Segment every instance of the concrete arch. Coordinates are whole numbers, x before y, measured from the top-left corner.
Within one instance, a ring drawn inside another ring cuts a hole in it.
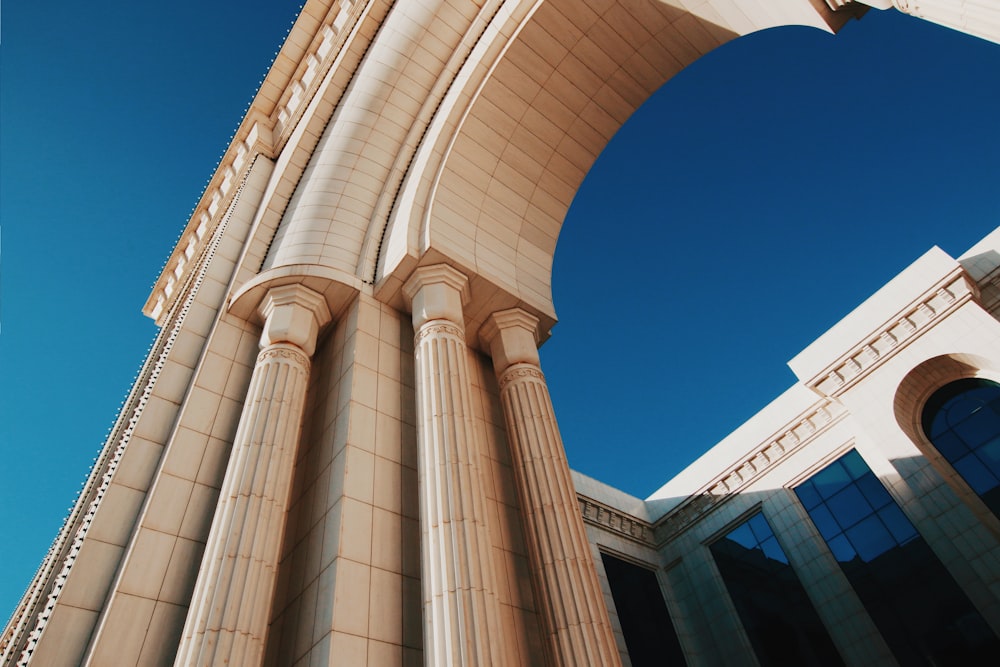
[[[296,130],[274,129],[279,175],[289,193],[260,268],[266,272],[293,266],[315,265],[356,276],[362,282],[375,284],[378,298],[405,309],[398,289],[418,263],[448,261],[473,276],[472,290],[487,309],[523,305],[539,315],[548,326],[555,322],[550,275],[555,244],[565,213],[588,169],[620,126],[661,84],[702,55],[736,37],[774,26],[804,25],[833,31],[865,8],[831,11],[826,5],[799,0],[766,9],[753,2],[735,3],[714,0],[689,9],[676,0],[629,0],[580,3],[573,0],[491,0],[463,4],[435,1],[403,5],[371,0],[345,13],[346,51],[326,73]]]
[[[956,494],[995,536],[1000,536],[1000,522],[963,477],[938,450],[925,433],[921,424],[924,407],[933,393],[945,386],[958,380],[970,378],[980,378],[1000,383],[1000,371],[994,361],[980,355],[968,354],[948,354],[931,358],[913,368],[904,378],[898,388],[893,405],[894,415],[899,427]]]
[[[776,26],[804,25],[833,31],[857,13],[833,11],[810,3],[784,3],[780,10],[765,10],[752,4],[706,3],[694,9],[655,0],[589,3],[549,0],[519,5],[520,12],[498,13],[479,50],[460,75],[461,86],[450,92],[416,155],[419,168],[408,174],[382,241],[376,280],[378,297],[388,302],[398,301],[398,287],[417,263],[449,261],[474,277],[472,286],[477,302],[490,302],[486,310],[517,305],[531,309],[548,325],[556,321],[551,291],[551,261],[564,216],[588,170],[616,131],[647,98],[673,75],[709,51],[741,35]]]
[[[266,206],[257,214],[236,288],[260,271],[313,264],[354,275],[382,301],[405,310],[399,288],[418,263],[452,262],[473,276],[473,293],[497,298],[493,306],[523,305],[541,317],[543,325],[554,322],[549,276],[555,240],[568,206],[593,161],[624,121],[656,88],[703,54],[733,38],[771,27],[799,25],[834,31],[870,7],[889,8],[889,0],[701,0],[480,0],[476,2],[365,0],[311,0],[305,6],[152,290],[143,311],[162,325],[191,269],[190,259],[202,253],[254,156],[263,155],[274,164],[274,176],[266,189]],[[901,11],[994,41],[1000,40],[996,10],[960,0],[961,10],[936,2],[920,7],[891,2]]]
[[[924,451],[932,450],[933,446],[924,434],[920,424],[923,407],[931,395],[943,386],[960,379],[979,377],[1000,382],[1000,370],[993,361],[980,355],[962,354],[951,354],[933,357],[915,366],[903,379],[898,386],[893,403],[893,408],[896,421],[905,434]]]
[[[434,109],[441,80],[447,80],[457,57],[460,61],[483,9],[482,3],[453,4],[437,2],[401,6],[382,0],[362,4],[360,29],[350,38],[355,50],[363,53],[353,70],[341,71],[332,67],[317,97],[329,106],[313,111],[312,117],[323,122],[314,132],[315,147],[302,158],[308,161],[281,219],[262,267],[266,270],[297,264],[314,264],[354,274],[378,206],[392,189],[393,175],[419,136],[428,108]],[[339,86],[333,80],[344,79]]]
[[[514,524],[518,501],[511,501],[504,427],[495,421],[503,408],[492,394],[485,355],[468,354],[463,334],[499,359],[519,357],[497,389],[529,382],[511,423],[532,425],[532,444],[564,482],[533,486],[564,494],[559,516],[575,522],[578,546],[586,547],[553,413],[535,351],[535,319],[531,313],[504,310],[519,304],[541,317],[543,328],[555,318],[548,282],[553,252],[563,216],[590,165],[628,115],[665,80],[708,50],[743,33],[792,23],[832,28],[848,20],[815,0],[309,0],[154,291],[149,313],[167,325],[84,492],[51,551],[0,651],[51,662],[35,648],[48,627],[44,651],[60,651],[61,664],[145,664],[147,655],[167,656],[181,636],[188,611],[213,600],[214,582],[197,589],[192,567],[210,537],[226,466],[237,440],[245,452],[256,446],[238,430],[299,420],[310,394],[305,381],[319,328],[331,318],[342,328],[325,338],[319,364],[331,376],[316,382],[315,432],[289,430],[277,439],[294,448],[302,440],[323,443],[323,462],[332,470],[335,447],[350,448],[358,487],[352,519],[375,532],[373,497],[376,473],[412,491],[422,484],[414,466],[403,463],[439,433],[458,433],[470,453],[494,451],[490,464],[508,498],[489,498]],[[302,570],[279,553],[242,560],[266,565],[267,575],[243,587],[259,603],[245,608],[234,594],[225,605],[242,617],[241,608],[256,618],[253,631],[226,627],[262,646],[278,571]],[[318,473],[301,495],[313,536],[328,534],[312,517],[336,486],[346,499],[347,452],[337,473]],[[282,390],[249,394],[257,369],[269,372],[271,359],[295,359],[297,379],[287,395]],[[420,587],[413,563],[379,563],[387,574],[370,589],[398,593]],[[427,411],[427,426],[417,435],[414,415],[418,382],[444,395],[458,410]],[[368,586],[374,541],[359,538],[358,570],[339,569],[341,579]],[[516,559],[528,554],[493,547],[489,538],[479,553],[501,552],[502,565],[467,569],[518,574]],[[269,519],[286,512],[294,481],[283,467],[281,495],[255,518]],[[343,595],[340,613],[363,622],[341,633],[366,643],[369,620],[382,620],[347,608],[351,595]],[[398,289],[406,279],[426,306],[412,327]],[[540,613],[525,590],[516,624],[533,628]],[[280,594],[295,619],[311,594],[301,587]],[[315,616],[328,636],[334,610],[330,587]],[[419,639],[378,635],[393,640],[399,656],[432,645]],[[415,370],[418,345],[445,362]],[[599,585],[561,587],[566,592],[590,590],[590,603],[600,617]],[[492,313],[493,345],[479,345],[479,325]],[[383,500],[389,515],[403,516],[402,492]],[[279,546],[284,530],[262,529],[260,542]],[[480,482],[493,476],[467,475],[481,499],[468,505],[487,506]],[[257,321],[279,311],[284,321],[261,331]],[[340,554],[325,538],[298,541]],[[538,502],[531,514],[542,521],[555,513]],[[395,517],[379,526],[398,538],[401,531]],[[537,557],[538,581],[556,581]],[[120,492],[132,500],[115,505],[102,499]],[[497,544],[519,548],[501,529]],[[379,442],[391,447],[375,468]],[[467,310],[463,301],[467,277],[473,294]],[[486,413],[478,430],[464,428],[479,419],[477,408]],[[571,660],[568,664],[613,664],[604,660]],[[469,522],[481,536],[485,516]],[[228,539],[214,530],[213,550]],[[326,488],[313,506],[312,488]],[[524,657],[531,640],[521,633]]]

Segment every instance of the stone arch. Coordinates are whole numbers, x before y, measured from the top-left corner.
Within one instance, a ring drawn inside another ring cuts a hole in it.
[[[1000,370],[995,362],[979,355],[963,354],[950,354],[938,356],[923,362],[911,370],[900,383],[894,399],[894,415],[899,426],[914,445],[919,449],[930,464],[952,489],[994,534],[1000,535],[1000,523],[997,518],[968,483],[939,451],[924,432],[921,424],[924,407],[932,394],[942,387],[960,379],[979,378],[1000,383]]]
[[[923,407],[931,395],[940,388],[954,381],[967,378],[982,378],[1000,382],[1000,370],[993,361],[978,355],[956,353],[947,355],[936,356],[917,365],[904,377],[897,388],[893,403],[894,416],[898,425],[909,438],[924,452],[933,452],[934,448],[920,426]]]
[[[442,106],[437,128],[432,127],[418,153],[419,172],[410,171],[381,244],[376,290],[384,301],[398,300],[398,286],[416,264],[449,261],[472,276],[473,302],[487,304],[484,312],[515,305],[530,309],[542,319],[543,331],[556,320],[551,293],[551,263],[563,218],[581,182],[601,151],[635,109],[676,73],[707,52],[739,36],[771,27],[799,24],[833,31],[854,15],[804,3],[789,4],[773,15],[742,6],[738,12],[710,2],[694,10],[658,0],[634,0],[580,4],[564,0],[537,1],[521,16],[509,15],[494,31],[479,60],[480,72],[469,72],[463,88]],[[478,313],[469,312],[474,331]]]

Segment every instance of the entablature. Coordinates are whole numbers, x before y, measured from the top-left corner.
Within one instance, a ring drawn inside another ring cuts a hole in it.
[[[365,3],[349,0],[312,0],[306,3],[285,39],[217,166],[153,287],[142,312],[162,325],[188,275],[193,259],[201,254],[212,232],[225,214],[255,158],[260,155],[274,160],[284,149],[314,96],[353,32],[360,16],[371,7],[374,0]]]
[[[654,547],[654,534],[652,524],[629,513],[612,507],[599,501],[578,493],[577,495],[582,516],[585,523],[647,547]]]
[[[655,542],[658,548],[677,537],[723,503],[747,489],[792,455],[820,437],[847,415],[846,409],[839,402],[825,398],[774,431],[770,437],[765,438],[749,448],[730,465],[713,476],[696,491],[692,493],[654,522]]]
[[[804,385],[824,396],[838,397],[866,377],[964,304],[979,298],[979,287],[958,262],[939,249],[934,247],[789,362],[790,367]]]

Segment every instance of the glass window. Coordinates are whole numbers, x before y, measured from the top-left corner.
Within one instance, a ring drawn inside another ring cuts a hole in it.
[[[941,563],[858,453],[852,450],[794,490],[890,648],[903,665],[952,665],[991,664],[1000,648],[1000,642]]]
[[[990,381],[974,378],[953,382],[936,391],[926,403],[922,416],[922,426],[925,434],[939,452],[979,496],[993,513],[1000,518],[1000,385]]]
[[[763,667],[778,666],[798,667],[844,665],[819,617],[763,514],[758,513],[710,545],[710,549],[759,661]]]
[[[663,665],[686,665],[681,647],[654,572],[602,552],[601,557],[606,572],[631,663],[635,667],[659,667]]]

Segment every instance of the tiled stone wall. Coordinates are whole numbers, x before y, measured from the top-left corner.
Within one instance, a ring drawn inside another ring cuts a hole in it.
[[[343,659],[348,664],[415,665],[421,662],[419,555],[417,520],[415,423],[413,411],[412,330],[408,318],[362,295],[323,340],[315,357],[273,611],[265,665],[305,665]]]
[[[894,660],[875,625],[793,491],[795,486],[849,450],[856,448],[989,625],[1000,634],[1000,523],[922,434],[919,425],[922,404],[935,389],[963,377],[1000,378],[1000,323],[972,296],[930,314],[937,316],[903,345],[863,369],[856,381],[847,385],[829,384],[835,395],[814,397],[812,407],[800,400],[808,394],[791,390],[718,446],[719,452],[703,458],[680,477],[697,481],[699,491],[671,499],[671,484],[658,491],[646,508],[665,507],[668,511],[655,519],[646,547],[628,538],[593,511],[584,511],[592,544],[656,567],[665,582],[664,596],[690,664],[756,664],[751,647],[707,545],[758,511],[764,514],[847,665],[894,664]],[[870,303],[891,303],[886,313],[875,312],[866,304],[864,321],[846,319],[841,331],[850,329],[862,338],[871,336],[861,325],[880,326],[936,291],[938,282],[953,283],[956,264],[937,250],[917,262],[907,275],[920,277],[892,283]],[[601,498],[597,485],[578,482],[584,507],[614,504],[613,493]],[[854,350],[854,339],[826,337],[822,343],[836,364],[839,348]],[[760,459],[756,453],[769,441],[784,443],[780,455]],[[815,428],[799,428],[820,407],[828,418]],[[910,290],[913,301],[897,299],[903,290]],[[828,363],[811,350],[813,364]],[[721,485],[738,473],[738,484]],[[638,512],[623,506],[610,511]],[[640,524],[646,517],[633,516]]]
[[[256,160],[194,276],[198,279],[167,324],[168,344],[159,360],[151,357],[147,364],[159,369],[131,413],[123,412],[122,420],[133,419],[120,437],[121,457],[108,468],[106,489],[94,515],[45,630],[60,641],[40,642],[33,658],[41,664],[79,665],[86,651],[94,664],[170,664],[184,620],[200,554],[205,541],[257,349],[259,329],[220,311],[226,290],[272,166],[268,159]]]
[[[498,594],[504,628],[503,634],[509,646],[508,658],[514,665],[544,666],[540,619],[537,614],[531,582],[528,558],[503,414],[491,360],[482,354],[470,349],[469,369],[473,388],[475,420],[485,446],[482,453],[481,466],[488,507],[489,533],[497,575]]]
[[[297,464],[265,664],[275,666],[319,664],[342,660],[349,664],[422,665],[422,632],[413,362],[413,332],[409,316],[361,295],[341,322],[336,323],[321,341],[314,360],[301,447]],[[482,469],[489,507],[489,532],[497,568],[504,630],[518,665],[540,665],[541,646],[512,471],[495,379],[488,357],[469,351],[476,425],[483,436]]]

